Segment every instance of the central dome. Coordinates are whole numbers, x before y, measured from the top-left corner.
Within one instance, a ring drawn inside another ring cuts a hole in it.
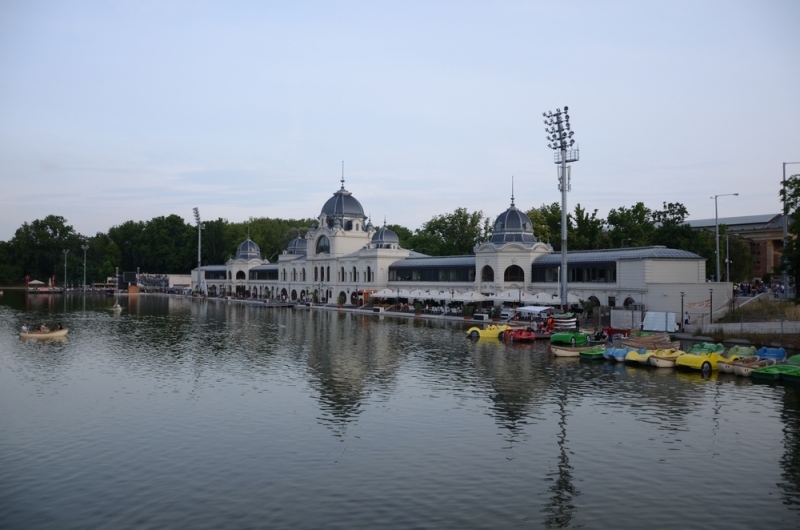
[[[498,216],[495,222],[491,242],[499,244],[511,242],[534,243],[537,241],[534,235],[532,222],[528,216],[523,212],[517,209],[512,200],[511,206],[504,212]]]
[[[340,218],[344,217],[365,219],[364,211],[362,206],[358,200],[348,191],[342,186],[323,206],[321,213],[329,217]]]
[[[236,254],[236,260],[242,259],[246,261],[249,261],[254,259],[261,260],[260,250],[259,246],[248,237],[247,239],[238,246]]]

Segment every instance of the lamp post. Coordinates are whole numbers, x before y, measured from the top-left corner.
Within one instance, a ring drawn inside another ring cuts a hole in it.
[[[719,240],[719,235],[718,212],[718,197],[731,196],[738,196],[740,193],[733,193],[729,194],[724,194],[716,195],[712,197],[715,201],[715,236],[716,258],[716,282],[719,283],[720,281],[720,263]]]
[[[685,321],[684,312],[684,298],[685,292],[680,292],[681,298],[681,310],[680,314],[681,324],[680,328],[683,332],[684,330]]]
[[[788,297],[788,274],[786,270],[784,258],[783,259],[786,244],[788,227],[788,222],[787,218],[788,214],[786,200],[786,165],[800,164],[800,162],[783,162],[783,178],[782,182],[783,198],[783,247],[781,256],[781,260],[784,264],[783,271],[783,284],[785,296]]]
[[[193,210],[195,219],[198,229],[198,259],[197,257],[198,265],[198,293],[202,295],[202,282],[201,259],[201,232],[204,226],[201,222],[199,211],[198,207],[194,207]]]
[[[86,253],[89,247],[89,245],[81,245],[81,247],[84,253],[83,273],[83,289],[85,293],[86,281]]]
[[[709,325],[713,324],[713,289],[709,289],[710,291],[710,318]]]
[[[69,252],[69,249],[63,249],[64,257],[64,290],[66,293],[67,283],[67,256]]]
[[[555,151],[554,162],[560,165],[559,176],[559,189],[562,193],[561,216],[561,266],[565,273],[560,279],[561,301],[565,311],[567,304],[567,194],[571,187],[571,181],[568,171],[567,163],[579,161],[579,149],[573,149],[574,141],[572,137],[574,133],[570,129],[568,107],[565,106],[563,112],[559,107],[555,112],[549,111],[543,113],[545,129],[548,134],[547,139],[550,143],[547,146]]]

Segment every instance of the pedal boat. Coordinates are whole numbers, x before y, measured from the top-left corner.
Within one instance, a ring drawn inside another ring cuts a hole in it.
[[[776,365],[777,361],[774,359],[761,359],[757,356],[754,356],[746,358],[731,363],[735,374],[744,377],[751,377],[754,370]]]
[[[659,350],[649,358],[650,365],[659,368],[674,368],[677,358],[685,353],[684,351],[675,349],[670,349],[666,350]]]
[[[512,329],[510,326],[503,324],[498,325],[490,324],[485,328],[474,326],[468,329],[466,333],[468,337],[475,339],[480,338],[489,338],[502,339],[505,331]]]
[[[627,354],[632,351],[637,351],[633,348],[629,347],[625,347],[623,348],[608,348],[605,353],[604,357],[609,360],[613,360],[619,363],[624,363]],[[646,347],[641,349],[642,352],[646,351]]]
[[[758,356],[756,356],[756,348],[753,346],[748,347],[740,346],[734,346],[728,350],[728,357],[734,356],[738,356],[741,358],[737,361],[732,361],[728,359],[718,361],[717,365],[719,373],[727,373],[731,374],[735,373],[734,368],[734,363],[743,362],[751,362],[759,360]]]
[[[536,340],[537,336],[536,336],[535,332],[524,329],[516,328],[511,329],[506,329],[503,333],[503,340],[510,342],[527,342]]]
[[[718,370],[718,361],[729,362],[740,360],[739,356],[724,356],[721,352],[703,353],[695,353],[687,352],[676,359],[675,366],[678,368],[686,368],[708,372]]]
[[[582,360],[604,360],[604,355],[606,350],[605,347],[596,347],[589,350],[579,352],[579,355]]]
[[[625,357],[625,362],[635,362],[647,366],[651,365],[649,359],[657,352],[665,351],[666,350],[644,349],[639,350],[634,350],[627,353]]]

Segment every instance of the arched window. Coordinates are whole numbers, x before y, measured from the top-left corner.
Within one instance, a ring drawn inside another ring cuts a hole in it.
[[[325,269],[324,267],[320,267],[320,281],[325,281]]]
[[[504,282],[524,282],[524,272],[522,268],[516,265],[511,265],[505,270],[504,275]]]
[[[369,265],[367,268],[367,282],[372,282],[372,273],[371,268]]]
[[[286,271],[284,268],[282,272],[283,280],[284,281],[286,281]]]
[[[326,275],[330,280],[330,266],[327,267]]]
[[[302,270],[302,281],[305,282],[306,280],[306,270],[304,267]]]
[[[314,282],[319,281],[319,271],[318,267],[315,267],[314,270]]]
[[[599,300],[595,295],[594,297],[593,295],[588,298],[588,301],[592,303],[593,306],[599,306],[601,305]]]
[[[353,273],[353,280],[351,281],[357,282],[358,280],[358,273],[356,268],[354,265],[352,275]]]
[[[239,280],[244,280],[246,279],[246,275],[244,271],[238,271],[236,274],[236,279]]]
[[[494,272],[492,268],[488,264],[482,268],[481,275],[481,282],[494,282]]]
[[[293,300],[297,300],[297,292],[296,290],[292,290],[291,293],[291,299]]]
[[[330,253],[330,242],[327,236],[323,235],[317,240],[316,249],[316,254],[326,254]]]
[[[636,303],[631,297],[627,297],[624,302],[624,307],[628,307]]]
[[[297,273],[295,268],[293,268],[292,271],[292,281],[297,281]]]
[[[339,278],[342,282],[346,281],[345,272],[344,268],[342,266],[340,269],[340,278]]]

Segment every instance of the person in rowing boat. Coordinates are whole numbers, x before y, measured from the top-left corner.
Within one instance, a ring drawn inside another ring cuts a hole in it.
[[[49,327],[46,326],[46,324],[42,323],[39,328],[39,332],[43,333],[47,333],[50,331]]]
[[[62,330],[63,328],[62,324],[60,323],[58,323],[56,327],[56,330]]]
[[[21,328],[21,332],[25,333],[29,333],[29,329],[27,323],[23,323],[22,327]]]

